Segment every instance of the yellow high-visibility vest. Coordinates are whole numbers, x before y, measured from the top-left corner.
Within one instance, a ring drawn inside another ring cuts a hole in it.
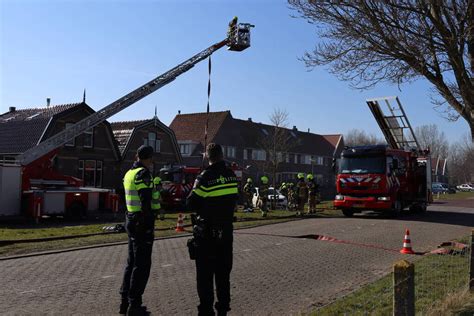
[[[128,212],[137,212],[142,211],[141,206],[140,198],[138,194],[138,190],[143,189],[153,189],[154,185],[152,181],[148,184],[141,180],[137,180],[136,176],[140,171],[144,169],[142,166],[138,168],[132,169],[127,172],[123,180],[125,192],[126,205]],[[153,199],[152,201],[152,210],[153,208]]]

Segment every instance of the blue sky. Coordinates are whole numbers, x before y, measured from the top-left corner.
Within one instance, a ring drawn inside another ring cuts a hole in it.
[[[56,104],[79,102],[82,98],[83,89],[87,88],[87,103],[97,110],[103,107],[214,43],[225,38],[228,21],[236,14],[241,22],[256,24],[252,36],[252,47],[239,54],[222,49],[213,55],[211,111],[231,110],[233,117],[269,123],[268,117],[275,107],[289,111],[289,125],[321,134],[345,133],[354,127],[382,136],[365,102],[367,98],[396,95],[401,99],[412,125],[435,124],[445,133],[450,141],[455,141],[468,131],[467,123],[461,120],[454,123],[447,121],[438,114],[430,103],[430,86],[422,80],[401,86],[401,92],[396,85],[383,84],[364,92],[349,88],[349,84],[338,80],[323,67],[310,71],[298,59],[318,41],[313,26],[303,20],[290,17],[294,12],[289,9],[285,1],[226,1],[222,0],[182,1],[146,1],[0,0],[0,112],[7,112],[9,105],[21,108],[45,105],[47,96]],[[167,86],[112,117],[108,121],[134,120],[152,118],[156,105],[159,118],[166,124],[170,123],[179,110],[184,113],[205,111],[207,96],[207,62],[202,62]]]

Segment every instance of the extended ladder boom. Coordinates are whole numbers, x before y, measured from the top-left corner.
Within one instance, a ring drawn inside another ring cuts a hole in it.
[[[250,30],[254,25],[247,23],[241,23],[237,24],[237,19],[234,17],[235,23],[229,26],[228,38],[207,48],[170,70],[164,73],[123,97],[113,102],[97,112],[89,116],[70,127],[52,136],[38,145],[26,151],[17,157],[17,161],[24,166],[34,161],[66,143],[73,138],[98,125],[110,117],[126,108],[174,80],[180,75],[192,68],[196,64],[205,59],[224,46],[228,44],[229,50],[236,51],[242,51],[250,46]]]
[[[399,97],[384,97],[382,98],[370,99],[366,101],[379,126],[381,129],[388,144],[392,149],[415,149],[419,150],[421,149],[403,108],[398,98]],[[379,103],[385,103],[390,113],[389,115],[385,115]],[[390,103],[390,100],[395,100],[395,103]]]
[[[63,145],[73,138],[98,125],[110,117],[126,108],[152,93],[176,79],[180,75],[188,71],[196,64],[210,56],[213,53],[227,44],[228,38],[222,41],[213,45],[168,71],[162,74],[138,88],[91,115],[78,122],[72,126],[54,135],[41,143],[37,146],[30,149],[25,152],[17,158],[21,165],[26,165],[32,162],[55,149]]]

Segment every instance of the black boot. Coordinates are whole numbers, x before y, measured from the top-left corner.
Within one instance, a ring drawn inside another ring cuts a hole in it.
[[[147,311],[147,310],[146,306],[129,306],[127,312],[126,316],[147,316],[151,314]]]
[[[124,315],[126,314],[129,306],[129,304],[128,300],[122,300],[120,305],[119,314]]]

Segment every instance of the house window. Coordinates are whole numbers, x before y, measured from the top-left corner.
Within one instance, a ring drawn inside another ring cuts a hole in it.
[[[262,160],[262,161],[266,160],[266,154],[265,150],[252,150],[252,160]]]
[[[84,181],[84,186],[89,187],[102,187],[102,179],[103,165],[102,161],[90,160],[79,160],[79,177]]]
[[[70,147],[74,147],[75,145],[75,138],[72,139],[65,144],[65,146]],[[74,125],[74,123],[66,123],[65,125],[65,129],[66,129]]]
[[[295,154],[294,164],[295,162],[295,164],[299,164],[301,161],[301,155],[299,154]]]
[[[92,128],[84,132],[84,148],[93,148],[93,143],[94,129]]]
[[[147,146],[151,146],[153,149],[155,153],[159,153],[161,148],[161,140],[156,138],[156,133],[150,132],[148,134],[148,138],[146,139],[144,139],[144,145]]]
[[[230,158],[235,158],[235,147],[231,146],[224,146],[223,150],[224,150],[225,157]]]
[[[277,152],[277,154],[276,161],[279,162],[283,162],[284,160],[283,153],[281,152]]]
[[[313,160],[311,155],[303,155],[303,158],[302,163],[304,164],[311,165]]]
[[[180,144],[180,153],[183,155],[190,155],[190,145],[188,144]]]
[[[320,156],[316,156],[318,157],[315,157],[315,164],[320,165],[324,165],[324,158]]]
[[[248,159],[248,151],[249,150],[245,149],[243,151],[243,159],[246,160]]]

